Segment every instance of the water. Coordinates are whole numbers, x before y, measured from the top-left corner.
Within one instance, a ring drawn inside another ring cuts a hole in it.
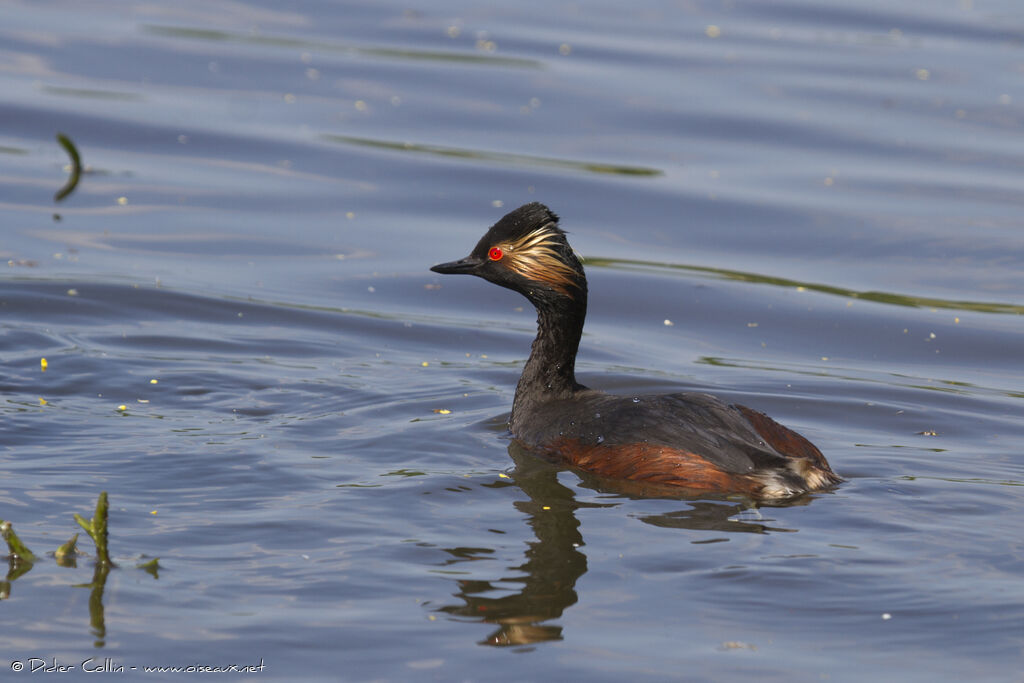
[[[4,213],[0,281],[0,512],[41,560],[8,581],[0,667],[15,661],[100,666],[259,666],[268,680],[665,680],[794,680],[1018,680],[1024,665],[1022,502],[1024,247],[1022,236],[1024,11],[1012,1],[738,3],[521,3],[496,9],[452,1],[417,9],[394,3],[9,2],[0,7],[0,204]],[[475,279],[434,276],[428,266],[462,256],[504,211],[536,199],[558,211],[589,271],[592,303],[577,370],[584,383],[628,395],[685,389],[710,391],[762,410],[810,437],[847,481],[835,491],[789,505],[754,507],[741,501],[635,499],[539,461],[507,442],[502,426],[533,331],[533,313],[519,296]],[[104,489],[111,496],[110,543],[117,568],[95,586],[92,556],[62,568],[47,554],[72,535]],[[79,148],[87,171],[68,199],[53,202],[69,171],[54,134],[65,132]],[[134,566],[159,556],[156,576]]]

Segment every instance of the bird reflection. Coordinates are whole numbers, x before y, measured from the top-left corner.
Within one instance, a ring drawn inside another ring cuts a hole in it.
[[[556,467],[521,452],[513,445],[510,450],[516,465],[514,481],[530,499],[515,501],[515,507],[526,515],[537,540],[528,544],[523,564],[510,568],[514,575],[500,579],[501,587],[491,581],[461,580],[456,595],[462,604],[441,607],[440,611],[457,616],[479,619],[499,627],[480,643],[499,646],[513,646],[562,639],[562,627],[548,622],[560,617],[564,610],[576,602],[575,582],[587,571],[586,557],[579,549],[583,544],[575,509],[594,505],[576,501],[572,491],[558,482]],[[455,557],[465,557],[467,548],[447,549]],[[515,586],[515,592],[509,593],[509,586]],[[505,595],[492,597],[499,592]]]
[[[587,569],[587,558],[580,549],[584,544],[575,512],[579,508],[612,507],[620,505],[623,496],[657,495],[658,491],[623,490],[619,482],[610,482],[580,474],[582,486],[620,497],[605,503],[582,502],[576,499],[575,492],[558,481],[558,474],[563,468],[544,461],[512,442],[508,451],[515,465],[514,483],[527,497],[514,503],[516,509],[524,513],[536,539],[527,544],[524,563],[508,568],[508,573],[493,580],[458,579],[457,604],[442,606],[437,610],[453,616],[495,625],[496,629],[478,644],[494,646],[520,646],[562,639],[563,627],[554,622],[571,606],[578,601],[575,584]],[[686,507],[677,511],[640,517],[641,521],[659,527],[732,533],[752,533],[785,532],[794,530],[770,526],[759,509],[749,500],[710,500],[706,496],[685,502]],[[493,559],[494,550],[488,548],[457,547],[445,549],[450,556],[446,564]],[[812,499],[808,497],[786,502],[785,506],[808,504]],[[678,489],[672,499],[679,500]]]

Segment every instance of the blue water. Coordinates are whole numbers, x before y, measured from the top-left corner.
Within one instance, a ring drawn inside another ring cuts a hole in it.
[[[1019,445],[1024,437],[1024,8],[1009,0],[680,3],[523,3],[497,8],[448,1],[417,9],[395,3],[19,2],[0,3],[0,514],[40,559],[7,575],[0,664],[122,667],[259,666],[266,680],[847,680],[1019,680],[1024,666],[1024,462]],[[465,255],[492,222],[524,201],[543,201],[559,214],[590,277],[590,310],[577,369],[583,383],[618,393],[705,390],[764,411],[815,441],[846,481],[835,490],[785,505],[755,507],[749,501],[637,499],[523,453],[507,440],[503,425],[535,325],[526,300],[479,280],[434,276],[428,266]],[[102,579],[83,533],[76,567],[61,567],[49,553],[79,529],[71,515],[90,517],[101,490],[110,494],[110,547],[117,566]],[[54,201],[71,170],[56,133],[71,137],[86,168],[70,196]],[[159,556],[157,573],[135,568]]]

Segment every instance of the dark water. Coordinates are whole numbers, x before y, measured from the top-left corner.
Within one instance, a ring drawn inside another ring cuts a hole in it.
[[[16,661],[118,667],[259,665],[268,680],[732,680],[1020,680],[1024,666],[1024,353],[1024,7],[1013,1],[521,3],[491,9],[454,1],[418,8],[393,3],[17,2],[0,3],[0,206],[3,212],[0,277],[0,512],[41,559],[6,583],[0,667]],[[701,389],[759,408],[808,435],[847,480],[839,489],[788,505],[756,507],[742,501],[631,499],[510,448],[502,427],[534,327],[525,300],[481,281],[434,276],[428,266],[465,255],[486,227],[511,207],[536,199],[555,209],[589,268],[592,306],[577,370],[585,384],[625,393]],[[117,568],[95,583],[92,556],[67,569],[46,555],[78,529],[71,514],[90,515],[100,490],[110,492],[110,544]],[[78,187],[58,205],[52,198],[69,176],[57,131],[75,141],[86,167]],[[157,576],[134,566],[159,556]]]

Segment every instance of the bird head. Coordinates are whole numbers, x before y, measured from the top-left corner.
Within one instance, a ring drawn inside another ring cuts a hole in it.
[[[430,270],[444,274],[472,274],[499,285],[522,293],[536,305],[563,300],[586,299],[586,282],[583,267],[567,241],[566,234],[558,225],[558,217],[542,203],[530,203],[511,211],[490,228],[467,257],[456,261],[435,265]]]

